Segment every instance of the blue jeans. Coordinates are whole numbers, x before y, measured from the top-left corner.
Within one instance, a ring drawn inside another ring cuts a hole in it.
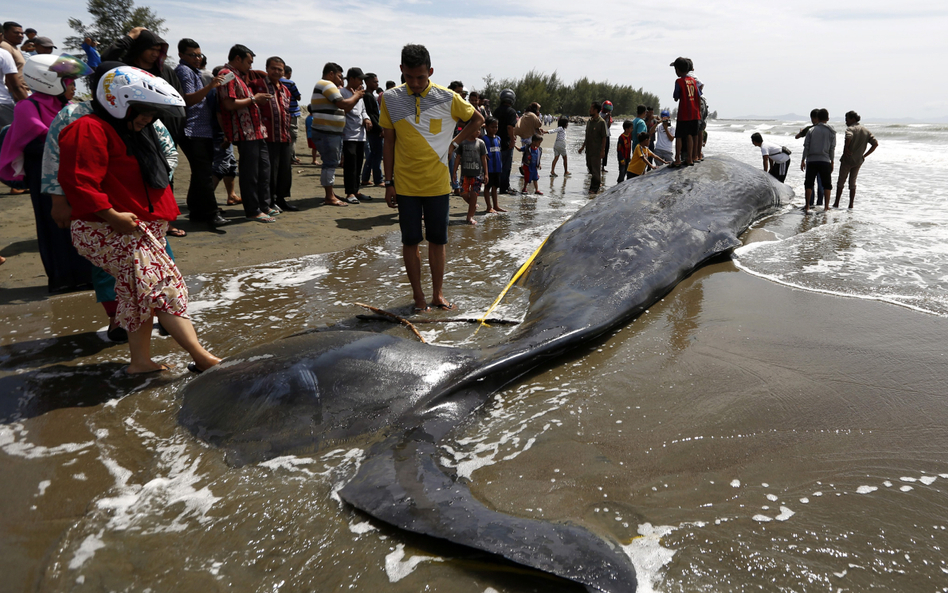
[[[313,140],[322,159],[323,164],[320,179],[322,187],[329,187],[333,186],[335,179],[335,170],[338,166],[341,159],[343,147],[343,136],[340,134],[326,134],[313,130]]]

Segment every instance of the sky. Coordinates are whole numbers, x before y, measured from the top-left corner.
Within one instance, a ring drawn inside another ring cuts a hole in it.
[[[192,1],[138,0],[166,19],[166,39],[174,49],[180,37],[197,39],[212,66],[225,62],[228,47],[239,42],[255,51],[260,70],[266,57],[278,55],[294,68],[294,78],[305,95],[320,76],[323,63],[330,61],[377,73],[381,80],[398,80],[400,48],[407,43],[423,43],[432,55],[433,81],[443,85],[461,79],[469,91],[483,87],[483,77],[518,78],[530,70],[553,73],[568,83],[580,78],[630,85],[659,95],[663,106],[673,106],[674,71],[669,65],[678,55],[692,58],[710,109],[723,118],[756,115],[806,114],[814,107],[826,107],[836,119],[849,109],[874,119],[912,118],[925,121],[948,117],[948,84],[942,61],[948,54],[948,2],[853,0],[777,2],[694,0],[646,5],[625,1],[603,0],[588,4],[571,0],[480,0],[475,2],[432,0],[210,0]],[[83,0],[43,0],[39,3],[7,2],[0,17],[33,28],[57,42],[72,33],[67,24],[68,16],[90,21]]]

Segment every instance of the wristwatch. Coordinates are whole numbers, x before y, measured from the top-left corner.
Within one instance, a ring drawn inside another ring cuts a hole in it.
[[[383,186],[387,188],[387,187],[391,187],[394,186],[394,181],[390,179],[386,179],[388,180],[383,180]]]

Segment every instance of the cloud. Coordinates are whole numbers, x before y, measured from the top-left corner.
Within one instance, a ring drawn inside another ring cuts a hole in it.
[[[174,0],[137,3],[148,5],[167,21],[169,42],[188,36],[198,40],[212,64],[223,62],[232,43],[244,43],[262,58],[278,54],[294,67],[294,75],[301,89],[312,88],[327,60],[377,72],[382,79],[397,79],[400,48],[406,43],[425,43],[432,55],[436,83],[462,79],[469,88],[478,88],[488,73],[496,79],[519,77],[530,70],[553,73],[568,82],[584,77],[631,85],[657,94],[670,106],[674,74],[668,63],[680,55],[693,58],[711,106],[722,114],[807,112],[815,104],[839,112],[854,108],[869,117],[902,116],[907,106],[929,103],[933,97],[948,96],[946,78],[930,75],[918,56],[944,54],[944,32],[948,27],[948,8],[907,4],[894,8],[889,2],[848,0],[834,2],[830,9],[823,0],[801,0],[790,5],[774,7],[744,0],[728,3],[684,0],[671,5],[645,5],[613,0],[584,4],[569,0],[494,0],[449,2],[358,0],[333,3],[310,1],[205,0],[199,3]],[[59,40],[69,33],[66,17],[88,18],[72,1],[49,0],[9,17],[23,22],[42,23],[41,32]]]

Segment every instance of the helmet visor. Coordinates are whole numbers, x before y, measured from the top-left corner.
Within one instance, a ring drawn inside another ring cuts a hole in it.
[[[78,58],[67,54],[62,54],[48,69],[58,74],[60,78],[77,78],[89,75],[94,71],[86,63]]]

